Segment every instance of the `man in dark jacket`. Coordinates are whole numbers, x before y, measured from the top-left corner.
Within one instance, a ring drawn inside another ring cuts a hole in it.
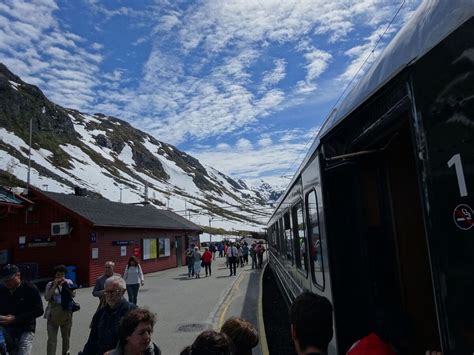
[[[92,320],[90,335],[81,355],[102,355],[106,351],[114,349],[117,345],[119,338],[118,333],[119,321],[129,310],[137,307],[130,303],[123,297],[126,290],[126,282],[119,276],[110,276],[105,282],[105,288],[104,290],[106,305],[95,313]]]
[[[27,355],[31,354],[36,324],[36,318],[40,317],[44,312],[41,297],[37,288],[31,282],[21,281],[20,269],[17,266],[9,264],[4,266],[0,274],[0,326],[6,330],[7,334],[13,341],[13,346],[12,353]]]

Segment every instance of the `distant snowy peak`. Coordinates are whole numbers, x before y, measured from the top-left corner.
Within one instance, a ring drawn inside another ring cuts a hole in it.
[[[276,185],[271,185],[263,180],[259,180],[261,182],[259,186],[255,188],[260,194],[262,198],[266,200],[268,204],[271,204],[277,201],[279,198],[284,192],[286,188],[286,185],[282,184]]]
[[[33,186],[51,191],[70,193],[76,186],[86,190],[91,194],[104,197],[110,200],[132,203],[147,201],[155,206],[173,209],[200,225],[207,226],[213,221],[213,227],[244,229],[259,229],[268,220],[268,211],[265,207],[268,199],[272,197],[272,187],[256,188],[241,180],[236,180],[209,166],[205,166],[195,158],[166,143],[160,141],[148,134],[134,128],[126,121],[99,113],[89,114],[61,107],[48,100],[38,88],[24,82],[0,63],[0,162],[0,185],[25,185],[28,166],[28,143],[30,119],[33,127],[33,143],[31,155],[31,182]]]

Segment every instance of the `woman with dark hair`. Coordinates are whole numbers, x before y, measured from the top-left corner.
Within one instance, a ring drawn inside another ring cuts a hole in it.
[[[135,256],[131,256],[128,261],[123,277],[126,282],[126,285],[128,297],[130,303],[137,304],[137,298],[140,285],[143,286],[144,284],[144,278],[142,270],[140,264]]]
[[[105,355],[161,355],[161,352],[157,345],[152,342],[151,336],[153,332],[153,328],[155,323],[155,315],[148,310],[141,308],[136,308],[129,311],[120,321],[118,331],[119,341],[116,348],[105,353]]]
[[[226,334],[217,332],[212,330],[206,330],[201,333],[195,340],[193,344],[187,347],[181,351],[180,355],[235,355],[235,349],[234,345],[232,341]]]
[[[231,317],[225,321],[221,328],[221,332],[229,336],[233,342],[235,346],[236,350],[236,355],[252,355],[252,349],[258,344],[259,340],[258,333],[254,326],[246,320],[236,317]]]
[[[47,331],[48,335],[47,346],[47,355],[55,355],[57,346],[57,337],[59,328],[61,329],[62,341],[62,350],[61,354],[69,354],[70,339],[72,324],[73,302],[72,298],[75,297],[74,285],[71,280],[65,278],[66,270],[66,265],[57,265],[53,270],[55,279],[46,285],[44,297],[48,303],[44,316],[47,320]]]

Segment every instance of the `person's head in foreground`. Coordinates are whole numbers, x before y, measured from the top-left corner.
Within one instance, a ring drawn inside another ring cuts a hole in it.
[[[246,320],[236,317],[232,317],[227,319],[221,328],[221,332],[229,336],[232,340],[235,346],[236,350],[236,355],[252,355],[252,349],[258,344],[259,340],[258,333],[254,326]]]
[[[119,340],[119,347],[123,349],[123,354],[140,354],[144,353],[151,348],[153,348],[152,339],[153,328],[155,323],[155,315],[148,310],[140,308],[136,308],[131,310],[121,319],[118,330]]]
[[[322,354],[326,354],[329,343],[333,336],[333,311],[331,303],[327,298],[320,296],[308,291],[305,291],[295,299],[290,308],[289,315],[291,327],[291,334],[296,350],[299,355],[318,352]]]
[[[197,337],[192,345],[186,347],[179,355],[235,355],[235,349],[234,345],[232,341],[226,334],[217,332],[212,330],[205,330]]]

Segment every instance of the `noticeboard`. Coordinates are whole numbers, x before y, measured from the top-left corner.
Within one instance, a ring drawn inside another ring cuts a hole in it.
[[[168,238],[159,238],[159,257],[168,257],[171,255],[170,248],[170,239]]]

